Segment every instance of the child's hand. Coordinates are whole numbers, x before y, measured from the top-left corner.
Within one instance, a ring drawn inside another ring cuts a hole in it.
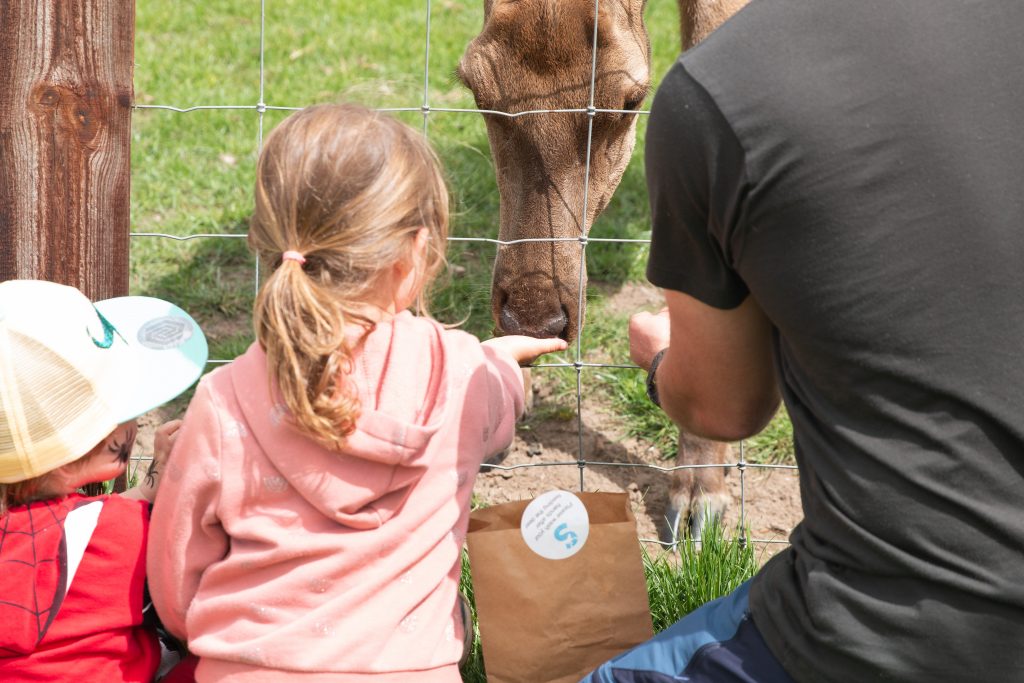
[[[168,421],[155,430],[153,459],[142,481],[138,487],[145,498],[150,501],[154,500],[161,473],[164,471],[167,460],[183,420],[179,419]]]
[[[182,419],[177,419],[166,422],[156,429],[154,441],[154,463],[158,463],[158,466],[161,470],[166,461],[182,423]]]
[[[565,350],[568,345],[565,340],[558,338],[547,338],[541,339],[519,335],[509,335],[490,339],[482,342],[483,345],[502,350],[513,357],[521,365],[528,364],[540,356],[549,353]]]

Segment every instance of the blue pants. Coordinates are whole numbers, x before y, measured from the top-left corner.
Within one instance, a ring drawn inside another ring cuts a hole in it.
[[[749,580],[730,594],[702,606],[651,639],[605,663],[580,682],[586,683],[793,683],[764,642],[750,614],[748,604]]]

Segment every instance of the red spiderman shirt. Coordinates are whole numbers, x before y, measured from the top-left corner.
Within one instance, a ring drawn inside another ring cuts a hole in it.
[[[148,503],[114,495],[91,498],[75,494],[63,499],[36,502],[12,508],[0,521],[0,681],[95,681],[105,683],[116,681],[151,681],[159,663],[160,649],[155,633],[142,626],[145,571],[145,547],[149,522]]]

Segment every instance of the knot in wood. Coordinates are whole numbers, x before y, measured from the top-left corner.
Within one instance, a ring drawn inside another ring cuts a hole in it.
[[[38,102],[41,106],[48,107],[54,107],[58,105],[60,101],[60,94],[58,90],[52,87],[44,87],[38,98]]]

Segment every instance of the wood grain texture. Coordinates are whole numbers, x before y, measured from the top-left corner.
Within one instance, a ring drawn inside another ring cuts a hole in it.
[[[94,300],[128,293],[130,154],[130,126],[133,97],[134,0],[0,0],[0,279],[39,278],[76,286]]]

